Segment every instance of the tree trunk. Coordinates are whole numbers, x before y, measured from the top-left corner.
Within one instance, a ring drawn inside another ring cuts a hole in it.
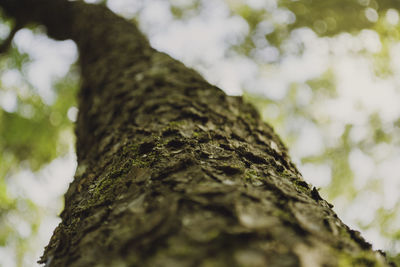
[[[21,23],[34,22],[46,25],[49,36],[58,39],[72,38],[79,47],[82,84],[79,99],[79,114],[76,126],[78,165],[74,180],[65,196],[65,208],[61,215],[62,221],[55,231],[40,261],[48,266],[279,266],[388,266],[381,253],[372,251],[370,244],[340,221],[327,202],[320,197],[317,190],[308,185],[290,160],[286,149],[271,127],[263,122],[253,107],[243,102],[242,98],[227,96],[219,89],[209,84],[198,74],[172,58],[151,48],[145,38],[133,24],[117,16],[103,6],[60,0],[0,0],[5,12]]]

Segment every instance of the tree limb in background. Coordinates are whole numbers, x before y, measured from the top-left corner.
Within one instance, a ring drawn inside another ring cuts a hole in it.
[[[23,29],[23,25],[19,23],[16,23],[14,27],[11,30],[9,34],[6,39],[1,42],[0,45],[0,54],[6,53],[8,50],[15,35],[22,27]]]

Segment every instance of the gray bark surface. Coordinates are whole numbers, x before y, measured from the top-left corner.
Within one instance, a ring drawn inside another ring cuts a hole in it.
[[[382,254],[374,251],[360,235],[343,224],[326,201],[320,197],[317,190],[306,183],[290,160],[287,150],[271,127],[262,121],[254,108],[239,97],[227,96],[219,89],[209,84],[198,74],[172,58],[151,48],[146,39],[133,24],[117,16],[103,6],[90,5],[79,1],[71,2],[60,0],[0,0],[0,4],[9,15],[22,22],[34,22],[46,25],[49,36],[58,39],[72,38],[79,47],[82,84],[79,96],[79,114],[76,128],[78,163],[76,175],[65,196],[65,208],[61,215],[62,221],[55,231],[40,261],[48,266],[291,266],[388,266]]]

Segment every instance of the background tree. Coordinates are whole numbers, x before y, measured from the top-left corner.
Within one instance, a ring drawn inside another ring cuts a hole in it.
[[[240,58],[240,63],[249,63],[237,54],[243,53],[256,59],[258,64],[264,66],[258,74],[264,75],[266,70],[274,75],[281,73],[280,69],[286,69],[297,61],[287,60],[291,54],[306,60],[310,50],[317,47],[311,43],[318,37],[307,29],[293,30],[300,26],[310,25],[319,34],[329,33],[330,37],[343,31],[351,31],[355,33],[355,38],[348,35],[339,35],[330,39],[323,39],[318,41],[318,46],[325,46],[330,43],[333,48],[329,48],[327,53],[323,54],[329,59],[328,53],[333,53],[336,58],[348,48],[339,46],[337,40],[341,40],[347,42],[351,48],[347,56],[362,54],[373,61],[378,78],[373,78],[374,82],[384,76],[387,80],[396,74],[395,69],[389,69],[391,60],[394,59],[392,49],[396,41],[396,11],[392,9],[395,5],[388,2],[379,6],[373,1],[348,2],[344,4],[339,1],[332,2],[333,4],[325,6],[309,5],[304,2],[298,1],[296,5],[285,3],[262,5],[257,6],[256,1],[249,3],[229,2],[230,8],[248,21],[249,28],[228,38],[234,52],[228,53],[231,62]],[[388,162],[384,158],[396,153],[395,140],[390,138],[397,130],[396,126],[392,127],[390,120],[395,121],[396,116],[385,108],[383,113],[373,116],[363,124],[372,126],[375,130],[366,131],[372,133],[372,137],[362,134],[363,128],[358,116],[357,123],[353,121],[339,120],[330,113],[319,108],[324,99],[326,94],[336,96],[338,101],[345,90],[340,90],[343,85],[335,83],[335,76],[343,76],[339,68],[327,68],[320,64],[316,64],[318,68],[310,74],[312,78],[296,75],[285,75],[284,86],[277,84],[268,87],[267,95],[273,99],[280,97],[278,92],[284,92],[286,88],[290,88],[287,100],[278,100],[282,107],[276,117],[272,118],[280,131],[289,133],[286,138],[290,141],[293,136],[314,136],[315,131],[314,122],[319,121],[324,131],[324,125],[328,125],[329,120],[337,120],[332,124],[338,126],[335,130],[331,125],[328,129],[333,133],[334,142],[329,143],[327,148],[323,147],[312,154],[302,158],[309,170],[314,168],[316,163],[323,163],[319,177],[326,177],[326,169],[332,170],[333,190],[330,194],[332,199],[340,196],[343,203],[343,197],[350,199],[365,199],[364,196],[378,198],[374,203],[378,203],[379,198],[373,191],[380,187],[374,186],[376,180],[361,179],[361,181],[371,181],[360,185],[360,173],[356,174],[352,180],[352,173],[354,169],[354,161],[361,162],[363,166],[376,164],[369,155],[379,155],[377,161]],[[190,21],[188,14],[210,11],[205,3],[192,1],[192,5],[173,3],[168,5],[176,16],[186,21]],[[387,235],[393,236],[397,231],[395,226],[396,219],[391,212],[397,208],[386,204],[386,208],[379,208],[379,205],[374,205],[374,211],[381,215],[374,218],[383,219],[384,224],[382,228]],[[385,178],[385,182],[382,186],[386,193],[385,199],[396,194],[388,194],[388,188],[396,189],[395,181]],[[372,110],[368,110],[368,100],[361,98],[361,110],[368,114],[379,111],[379,106],[372,106]],[[276,104],[271,104],[265,108],[258,103],[261,108],[265,110],[264,114],[268,116],[277,114]],[[370,27],[388,37],[376,40],[376,34],[371,31],[362,31],[360,35],[355,31]],[[13,154],[12,143],[4,139],[7,146],[9,163],[18,153]],[[50,121],[57,121],[57,116],[51,116],[49,111],[47,116],[43,116],[43,122]],[[24,105],[20,104],[17,112],[12,112],[13,116],[23,115]],[[210,66],[202,58],[199,69],[203,71]],[[247,81],[241,81],[246,88],[258,88]],[[386,151],[386,156],[382,156],[390,140],[393,151]],[[293,112],[295,119],[283,118],[294,110],[302,112]],[[60,114],[66,114],[70,104],[66,102],[61,103],[67,103]],[[378,44],[383,44],[380,56],[376,53]],[[332,27],[338,31],[324,31],[324,26]],[[231,22],[237,22],[239,17],[233,13]],[[16,126],[15,131],[2,131],[2,133],[22,132]],[[360,197],[354,193],[361,188],[364,192]],[[20,149],[24,154],[35,149]],[[144,27],[151,31],[152,27],[144,22]],[[386,100],[395,99],[392,95],[382,98]],[[307,95],[311,95],[309,90],[313,90],[312,98],[307,100]],[[31,147],[32,143],[26,138],[27,147]],[[381,165],[377,165],[378,172],[382,173]],[[375,223],[367,218],[368,224],[363,227]],[[267,35],[267,43],[260,37]],[[158,25],[154,25],[153,32],[157,31]],[[390,102],[386,102],[384,106],[391,107]],[[3,129],[10,129],[8,122]],[[368,41],[360,44],[359,39]],[[40,159],[40,157],[33,156],[28,158]],[[347,10],[352,12],[343,12],[343,6]],[[365,178],[366,174],[361,173],[361,178]],[[368,61],[363,60],[363,64],[368,65]],[[26,113],[31,114],[28,109],[24,108]],[[304,134],[304,129],[312,129]],[[38,108],[31,104],[38,113]],[[386,88],[385,93],[392,92]],[[48,137],[44,143],[49,144]],[[347,24],[341,22],[346,21],[352,22]],[[315,90],[319,88],[325,88],[325,90]],[[396,160],[392,160],[393,164],[396,165]],[[312,143],[318,143],[318,138]],[[40,142],[35,142],[38,148]],[[252,11],[259,11],[258,15]],[[317,20],[318,16],[324,20]],[[211,80],[216,77],[209,76]],[[23,145],[22,139],[18,141]],[[351,185],[356,184],[356,189]],[[174,19],[172,23],[178,23]],[[313,77],[319,78],[313,81]],[[66,90],[68,94],[72,90]],[[25,132],[28,126],[24,126]],[[54,137],[59,136],[55,132]],[[299,149],[293,146],[295,151]],[[388,174],[389,178],[394,174]],[[241,25],[240,22],[234,25]],[[43,153],[50,156],[50,153]],[[160,42],[155,39],[155,43]],[[264,79],[272,78],[268,76]],[[16,135],[11,133],[11,137]],[[354,149],[355,144],[358,149]],[[391,187],[387,187],[388,182]],[[297,67],[296,72],[300,71]],[[273,89],[278,87],[280,90]],[[313,145],[308,143],[309,147]],[[49,147],[54,148],[51,144]],[[369,88],[365,86],[361,88]]]

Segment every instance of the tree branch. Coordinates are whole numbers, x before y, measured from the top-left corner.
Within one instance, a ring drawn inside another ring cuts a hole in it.
[[[24,26],[19,23],[16,23],[14,27],[11,30],[8,36],[0,45],[0,54],[6,53],[8,50],[14,37],[16,33],[17,32]]]

